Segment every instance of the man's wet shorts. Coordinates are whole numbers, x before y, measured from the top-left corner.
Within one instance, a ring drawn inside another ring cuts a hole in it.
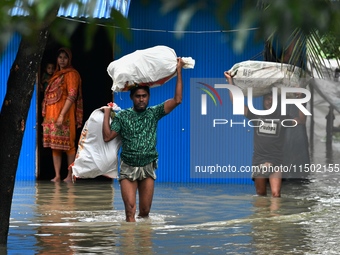
[[[282,172],[282,168],[280,166],[276,166],[272,165],[269,167],[265,167],[261,165],[260,164],[257,168],[253,168],[255,169],[252,173],[251,177],[254,182],[255,177],[256,178],[269,178],[270,175],[277,172]]]
[[[150,164],[140,167],[131,166],[126,164],[122,161],[121,160],[120,168],[120,172],[119,181],[126,179],[131,180],[129,181],[143,180],[149,177],[150,177],[155,180],[156,180],[156,176],[155,171],[157,168],[157,161],[151,162]]]

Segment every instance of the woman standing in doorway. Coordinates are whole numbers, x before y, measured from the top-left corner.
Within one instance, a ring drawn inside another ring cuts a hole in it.
[[[55,173],[55,177],[50,181],[59,182],[61,178],[62,153],[65,152],[67,156],[68,165],[74,162],[76,150],[75,144],[76,134],[76,128],[82,127],[83,111],[82,93],[81,84],[81,79],[78,71],[71,66],[72,54],[70,50],[66,48],[60,48],[57,53],[57,61],[56,70],[49,82],[44,94],[44,99],[42,105],[42,114],[44,118],[42,125],[43,127],[43,146],[51,148]],[[67,176],[63,181],[72,181],[72,173],[69,169]]]

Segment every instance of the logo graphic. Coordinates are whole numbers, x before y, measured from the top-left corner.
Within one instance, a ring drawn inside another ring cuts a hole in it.
[[[280,95],[278,92],[278,88],[274,87],[272,89],[272,94],[273,100],[271,108],[266,110],[259,110],[254,107],[253,102],[253,96],[252,87],[247,87],[247,102],[248,110],[253,113],[262,116],[269,115],[275,111],[278,105],[278,96],[280,96],[281,102],[281,114],[286,116],[286,105],[294,105],[300,109],[303,114],[310,116],[311,114],[304,105],[306,103],[311,99],[311,95],[310,91],[304,88],[286,87],[280,87]],[[202,82],[196,82],[203,85],[209,89],[199,88],[207,94],[201,94],[201,115],[207,115],[207,96],[208,94],[216,106],[218,105],[214,96],[215,95],[219,101],[220,105],[222,105],[222,101],[220,96],[215,88],[220,89],[227,89],[231,93],[233,100],[233,115],[244,115],[244,99],[245,97],[242,90],[238,87],[233,85],[221,84],[215,84],[214,87]],[[306,97],[300,98],[302,97],[290,98],[286,96],[291,93],[300,94],[304,95]]]
[[[305,107],[303,104],[308,102],[311,98],[311,94],[310,91],[304,88],[286,87],[280,87],[281,94],[280,92],[281,102],[281,114],[286,116],[286,105],[290,104],[294,105],[300,109],[303,114],[310,116],[311,114]],[[220,84],[215,84],[214,88],[228,89],[232,95],[233,99],[233,115],[244,115],[244,96],[242,90],[236,86],[232,85]],[[254,114],[262,116],[268,115],[272,113],[276,110],[278,103],[278,88],[274,87],[272,89],[272,94],[273,100],[272,107],[267,110],[260,110],[256,109],[253,105],[253,96],[252,87],[248,87],[247,90],[248,95],[247,99],[248,103],[248,110]],[[303,98],[295,98],[291,99],[286,96],[291,93],[303,94],[306,96]]]
[[[206,93],[201,95],[201,103],[202,101],[201,108],[201,115],[207,115],[207,93],[213,101],[216,107],[217,105],[217,104],[216,100],[214,96],[215,95],[218,100],[220,104],[221,105],[222,105],[222,101],[220,96],[216,90],[211,86],[205,83],[201,82],[196,82],[198,83],[208,88],[208,89],[200,87],[199,89],[200,89]]]

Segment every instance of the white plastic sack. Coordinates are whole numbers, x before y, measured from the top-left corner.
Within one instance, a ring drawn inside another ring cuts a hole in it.
[[[246,61],[235,64],[229,71],[233,77],[233,81],[235,85],[239,87],[243,91],[244,95],[247,95],[247,88],[252,86],[253,90],[253,97],[261,96],[272,92],[272,87],[292,87],[305,88],[310,80],[312,78],[300,68],[289,64],[283,64],[274,62],[260,61]],[[287,95],[290,96],[295,96],[293,95]],[[280,90],[277,91],[280,93]]]
[[[121,146],[121,138],[118,136],[114,139],[108,142],[104,142],[102,134],[102,126],[104,114],[100,109],[95,109],[86,122],[82,130],[78,145],[78,148],[75,161],[70,167],[72,170],[72,175],[77,178],[94,178],[101,175],[111,178],[116,178],[118,174],[118,152]],[[112,109],[116,112],[121,109],[116,104],[112,104]]]
[[[169,47],[160,45],[142,50],[138,50],[110,63],[107,69],[109,76],[113,79],[112,91],[126,91],[137,83],[138,85],[154,87],[162,85],[168,81],[176,75],[177,60],[177,56],[175,51]],[[191,57],[182,57],[185,64],[183,68],[194,68],[195,62]]]

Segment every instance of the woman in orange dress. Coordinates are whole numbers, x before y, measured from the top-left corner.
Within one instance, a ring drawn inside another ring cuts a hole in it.
[[[76,135],[76,128],[82,127],[83,111],[81,81],[78,71],[71,66],[72,54],[70,50],[66,48],[58,49],[56,70],[50,80],[45,92],[42,107],[42,114],[44,118],[42,125],[43,127],[43,146],[48,147],[52,149],[53,162],[55,173],[55,177],[50,181],[59,182],[61,178],[60,174],[62,162],[62,153],[65,152],[67,156],[68,165],[74,162],[76,151],[75,143]],[[68,170],[67,176],[63,181],[72,181],[72,171]]]

